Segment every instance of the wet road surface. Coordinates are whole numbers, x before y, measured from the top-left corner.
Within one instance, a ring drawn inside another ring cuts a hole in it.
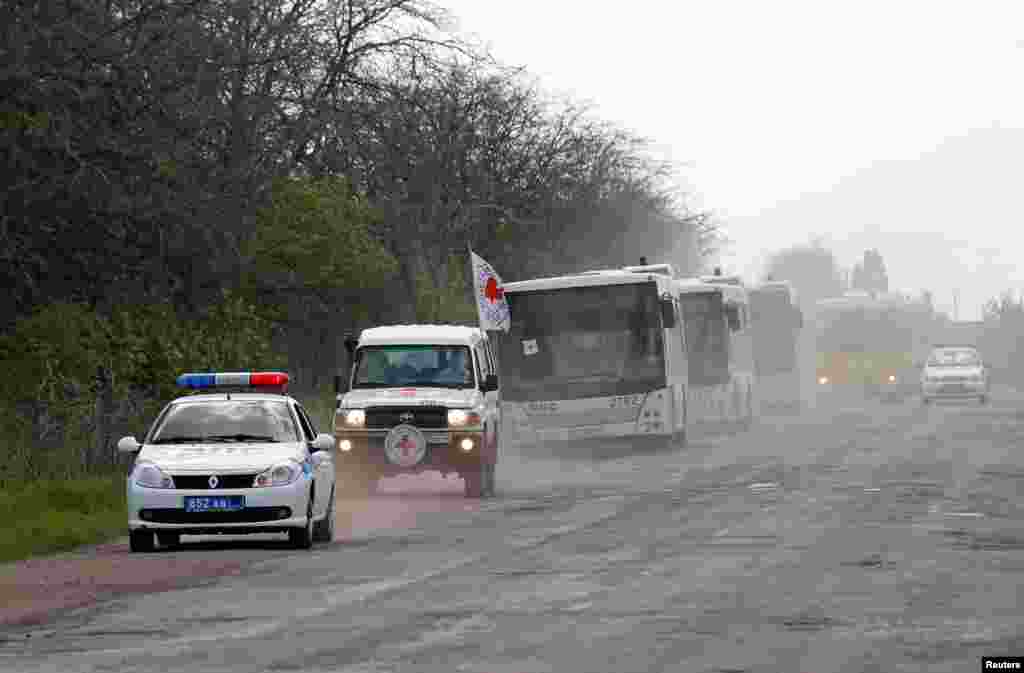
[[[499,496],[474,503],[461,498],[461,481],[424,478],[387,480],[380,495],[363,502],[340,501],[337,541],[302,553],[257,540],[237,545],[191,545],[176,555],[252,560],[243,574],[197,588],[131,596],[61,616],[41,627],[6,630],[0,640],[0,671],[387,671],[500,673],[657,671],[811,673],[979,670],[980,656],[1024,654],[1024,503],[1024,397],[1004,390],[989,406],[868,405],[840,412],[820,407],[802,418],[767,418],[747,434],[694,443],[686,450],[607,460],[508,457],[499,467]]]

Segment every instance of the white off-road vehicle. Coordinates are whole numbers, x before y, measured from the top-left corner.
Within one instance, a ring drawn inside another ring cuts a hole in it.
[[[335,420],[338,444],[337,460],[340,493],[364,495],[371,493],[381,477],[428,471],[457,474],[464,479],[467,498],[494,494],[500,435],[500,399],[496,360],[487,333],[480,328],[450,325],[397,325],[365,329],[358,338],[348,336],[345,345],[350,357],[346,373],[335,379],[338,393]]]

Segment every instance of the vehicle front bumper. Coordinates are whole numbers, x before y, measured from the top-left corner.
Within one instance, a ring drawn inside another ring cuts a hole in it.
[[[304,475],[290,485],[261,488],[205,490],[195,489],[157,489],[139,486],[133,482],[129,482],[127,494],[130,530],[172,531],[184,534],[201,534],[224,533],[238,534],[280,532],[307,525],[306,513],[313,481],[309,475]],[[183,499],[187,496],[215,497],[234,496],[245,496],[245,507],[237,512],[185,512]]]
[[[988,384],[983,382],[958,382],[954,383],[932,382],[925,382],[921,384],[921,393],[923,397],[930,399],[953,399],[976,398],[988,394]]]
[[[452,471],[479,466],[481,462],[491,462],[496,459],[489,447],[485,447],[483,429],[420,429],[427,441],[426,455],[419,464],[409,467],[398,466],[390,462],[385,451],[385,442],[389,429],[345,429],[337,428],[336,433],[338,449],[334,458],[337,470],[356,469],[382,476],[414,473],[431,470]],[[462,449],[461,444],[464,439],[471,439],[474,444],[470,452]]]

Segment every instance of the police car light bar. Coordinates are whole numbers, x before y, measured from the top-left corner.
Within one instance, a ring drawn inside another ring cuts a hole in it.
[[[235,372],[233,373],[189,373],[183,374],[177,378],[177,386],[186,388],[195,389],[227,387],[282,387],[287,385],[289,381],[289,374],[280,372]]]

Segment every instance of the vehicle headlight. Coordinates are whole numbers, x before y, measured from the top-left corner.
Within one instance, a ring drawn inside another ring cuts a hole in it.
[[[481,424],[481,415],[474,411],[463,409],[450,409],[447,413],[448,426],[457,427],[476,426]]]
[[[366,417],[364,409],[351,409],[343,412],[345,425],[356,427],[360,427],[365,426]]]
[[[155,464],[146,462],[136,464],[132,474],[132,479],[136,485],[148,488],[163,489],[171,489],[175,488],[173,478],[162,470]]]
[[[294,461],[288,461],[276,465],[261,473],[254,479],[254,487],[283,486],[293,483],[301,476],[303,471],[301,465]]]

